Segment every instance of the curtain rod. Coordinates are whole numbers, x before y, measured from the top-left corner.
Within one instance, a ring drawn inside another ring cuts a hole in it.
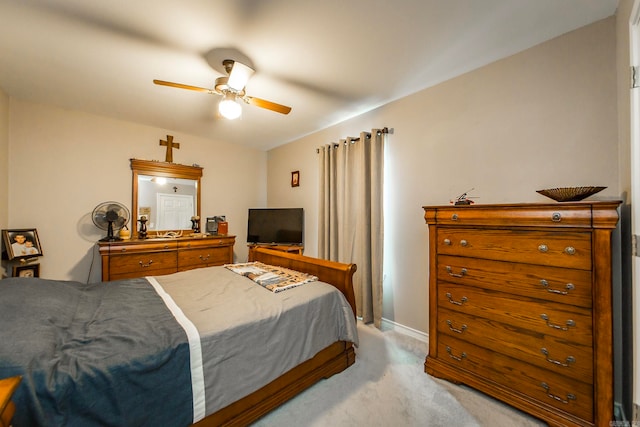
[[[383,134],[393,134],[394,132],[394,128],[383,127],[383,128],[377,131],[378,135]],[[348,137],[345,140],[345,145],[347,140],[351,141],[353,143],[358,141],[361,139],[358,137],[356,138]],[[331,146],[336,147],[340,145],[337,143],[333,143]],[[316,153],[319,153],[320,149],[316,149]],[[370,136],[370,132],[367,132],[367,135]]]

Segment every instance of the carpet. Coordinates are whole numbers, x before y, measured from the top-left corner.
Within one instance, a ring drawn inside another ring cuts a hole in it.
[[[481,427],[542,426],[546,424],[472,389],[434,378],[424,373],[424,361],[427,351],[427,343],[392,330],[382,331],[359,322],[358,327],[360,345],[356,350],[356,363],[345,371],[318,383],[254,423],[255,427],[292,426],[368,426]]]

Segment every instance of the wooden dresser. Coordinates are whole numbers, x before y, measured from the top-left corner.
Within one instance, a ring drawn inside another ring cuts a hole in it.
[[[608,426],[613,417],[612,301],[611,234],[618,221],[618,201],[604,202],[583,202],[454,206],[424,206],[425,219],[429,229],[429,352],[425,362],[425,372],[458,383],[464,383],[554,425]]]
[[[112,242],[99,242],[99,250],[102,260],[102,280],[106,281],[154,275],[163,275],[196,268],[220,265],[233,262],[233,247],[235,243],[235,236],[214,235],[205,237],[183,237],[172,239],[165,239],[161,238],[141,240],[137,239]]]

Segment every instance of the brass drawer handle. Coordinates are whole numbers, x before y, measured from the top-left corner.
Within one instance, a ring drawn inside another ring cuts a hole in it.
[[[570,327],[575,327],[575,321],[571,320],[572,319],[567,320],[566,324],[567,326],[566,327],[555,324],[550,323],[549,320],[549,316],[546,314],[541,314],[541,318],[546,321],[547,326],[552,327],[550,328],[558,329],[564,331],[568,331]]]
[[[552,218],[551,218],[553,222],[561,222],[562,217],[561,213],[557,212],[555,212],[552,214]]]
[[[540,283],[543,287],[545,287],[548,292],[553,293],[564,295],[567,295],[571,290],[575,289],[575,285],[571,283],[567,283],[565,287],[566,290],[567,288],[567,291],[563,291],[549,288],[549,284],[547,280],[541,278]]]
[[[576,253],[576,249],[574,247],[570,246],[569,246],[565,248],[564,251],[567,255],[574,255]]]
[[[542,244],[538,246],[538,250],[543,253],[549,252],[548,251],[548,246],[546,244]]]
[[[565,362],[564,362],[549,358],[549,353],[547,349],[542,347],[541,351],[543,355],[545,355],[547,361],[554,364],[565,367],[567,367],[571,364],[575,363],[575,357],[571,356],[567,357]]]
[[[444,244],[447,245],[451,245],[451,240],[447,238],[444,239]]]
[[[457,221],[459,217],[458,218],[458,214],[453,214],[451,218],[453,221]]]
[[[150,267],[153,262],[153,260],[149,260],[149,262],[148,263],[144,263],[141,261],[139,261],[140,266],[143,268],[145,268]]]
[[[550,393],[550,388],[545,382],[541,382],[541,386],[545,391],[548,397],[565,404],[571,403],[568,401],[572,400],[574,401],[576,400],[576,396],[574,394],[568,393],[566,399],[564,399],[561,397]]]
[[[460,242],[460,245],[464,247],[466,247],[468,244],[469,243],[465,240],[463,238]]]
[[[461,361],[467,357],[466,353],[464,351],[460,356],[456,356],[452,354],[452,351],[450,347],[448,346],[447,345],[446,350],[447,352],[452,359],[459,361]]]
[[[200,261],[201,259],[204,263],[205,262],[210,258],[210,254],[205,255],[207,256],[199,255]]]
[[[447,297],[449,302],[456,305],[462,305],[467,301],[467,297],[465,296],[462,297],[461,301],[453,301],[451,293],[446,292],[446,297]]]
[[[446,322],[450,330],[456,333],[462,334],[467,328],[467,325],[465,324],[464,323],[460,329],[454,328],[451,320],[446,320]]]
[[[460,272],[461,273],[454,273],[453,274],[452,269],[450,266],[446,266],[446,270],[449,275],[453,277],[460,278],[461,278],[467,273],[467,269],[466,268],[462,268]]]

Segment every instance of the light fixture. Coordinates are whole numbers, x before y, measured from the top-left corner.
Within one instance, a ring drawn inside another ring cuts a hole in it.
[[[242,114],[242,109],[240,105],[236,99],[236,95],[232,92],[227,92],[222,99],[219,104],[219,113],[227,119],[232,120],[237,118]]]
[[[241,92],[245,87],[249,79],[255,71],[246,65],[239,62],[233,62],[231,69],[229,73],[229,77],[227,83],[228,87],[233,90],[237,92]]]

